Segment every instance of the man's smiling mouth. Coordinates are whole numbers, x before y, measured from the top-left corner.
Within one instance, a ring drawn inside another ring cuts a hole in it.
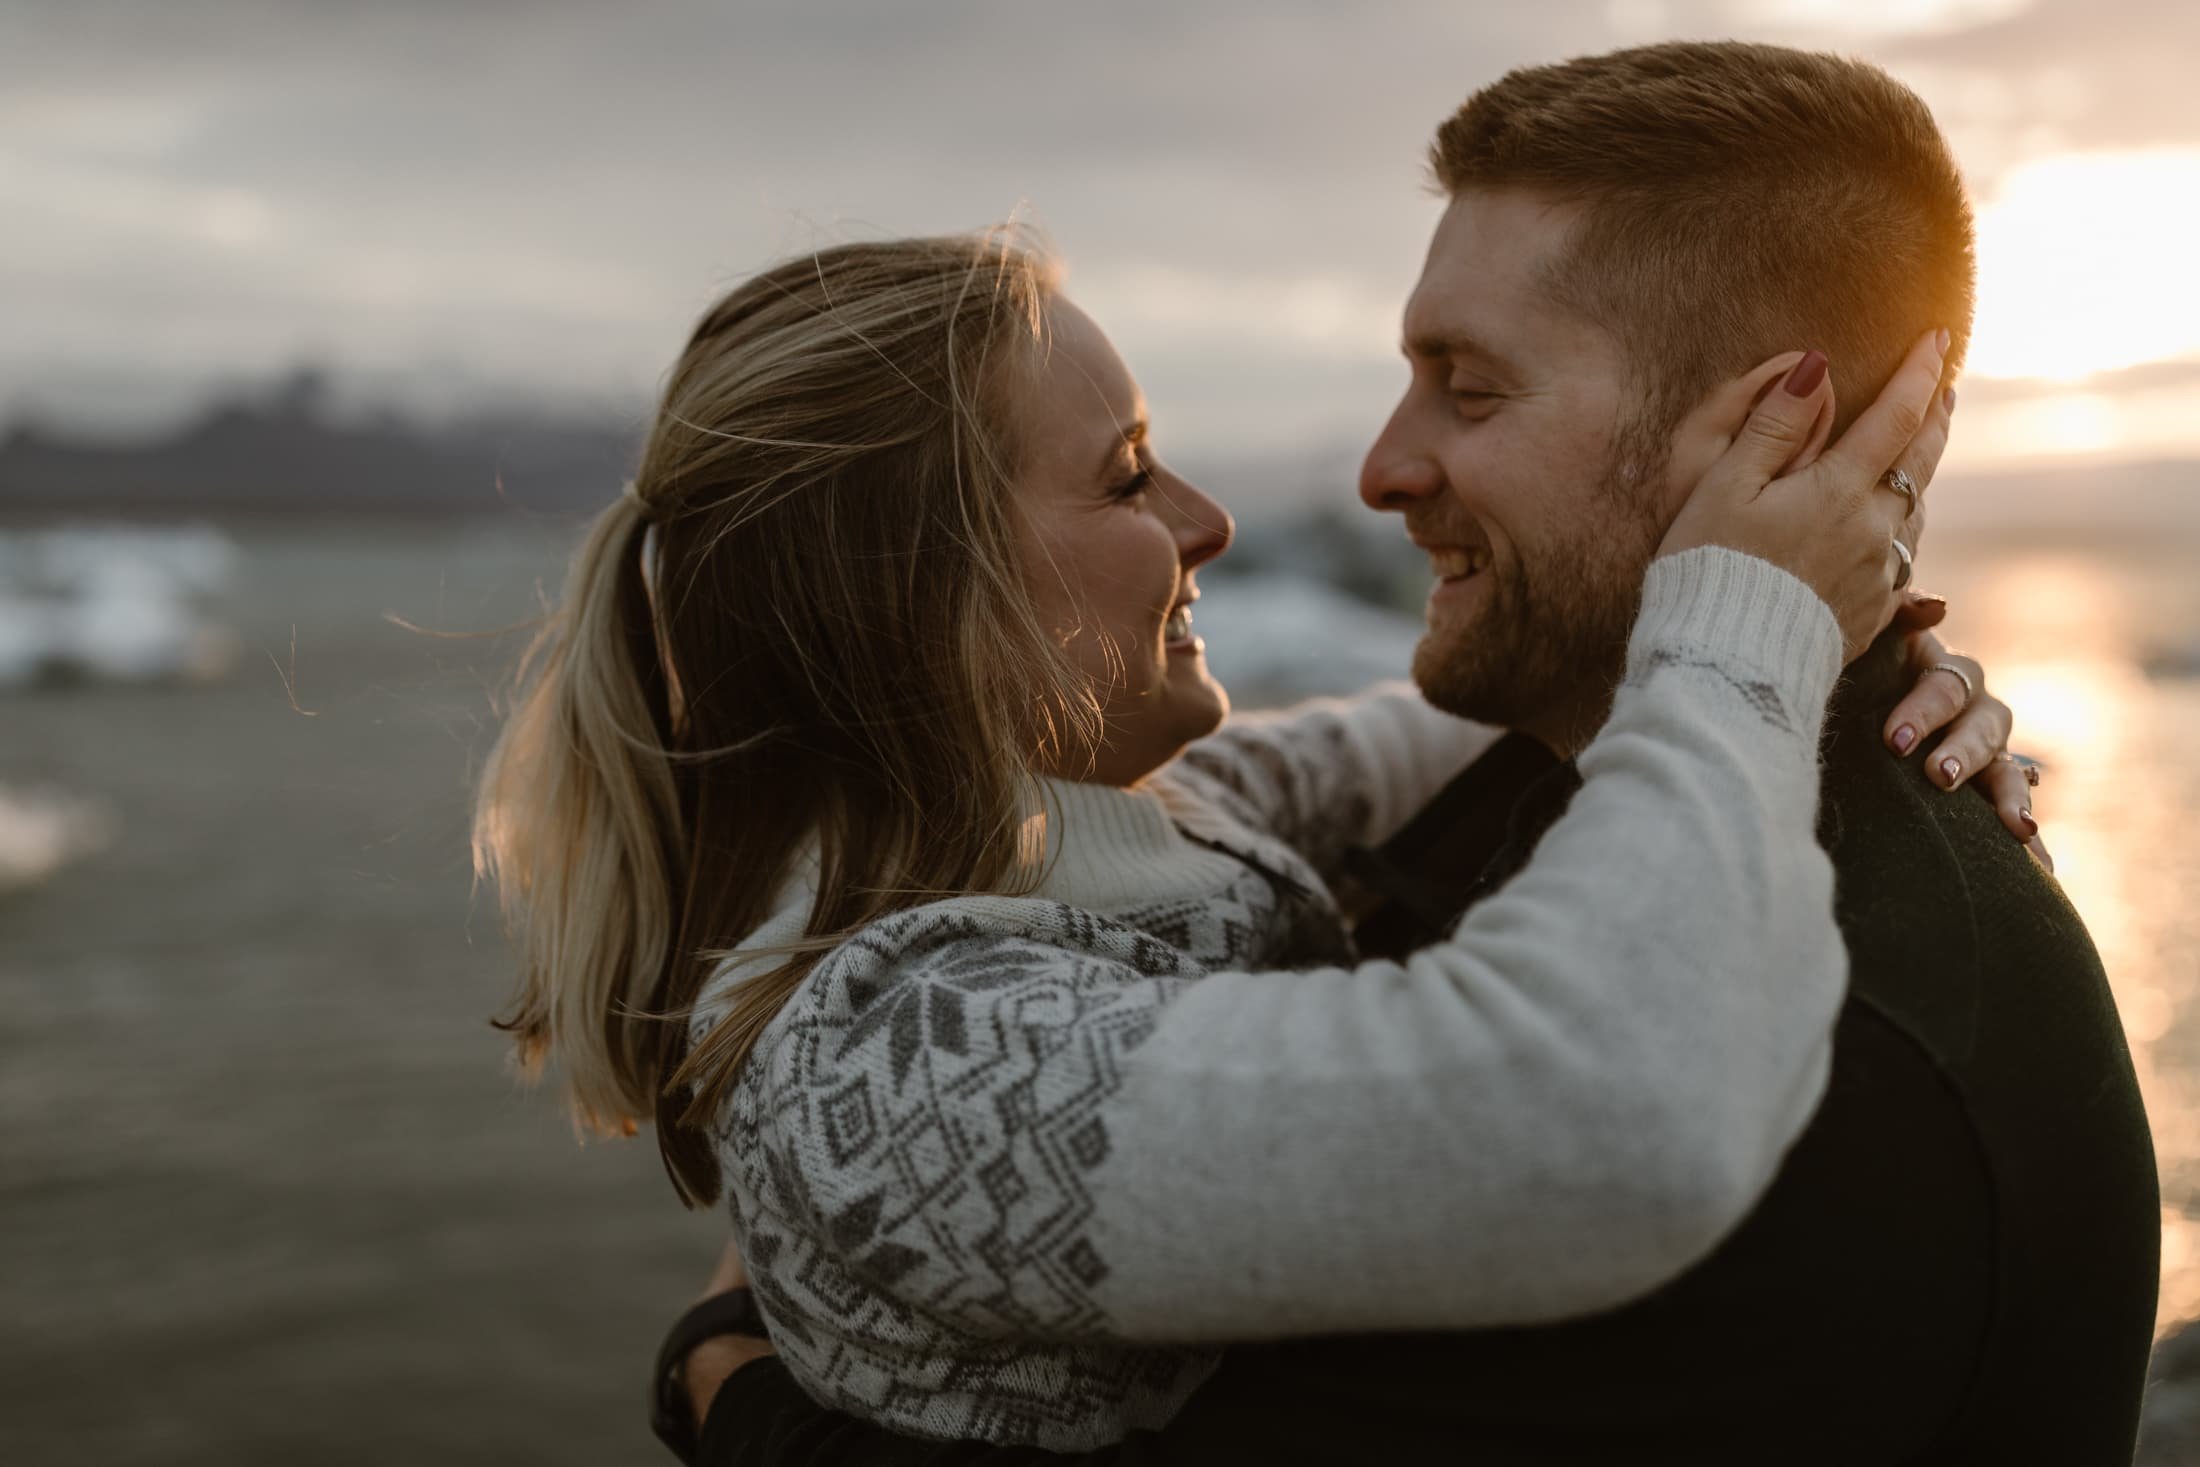
[[[1428,553],[1432,571],[1439,580],[1446,581],[1464,580],[1488,568],[1489,556],[1486,550],[1457,547],[1424,547]]]

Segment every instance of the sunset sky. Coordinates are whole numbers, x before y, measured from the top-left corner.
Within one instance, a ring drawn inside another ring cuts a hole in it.
[[[92,425],[142,425],[308,358],[330,364],[351,397],[433,410],[515,399],[632,410],[644,401],[695,314],[717,290],[780,253],[836,238],[969,227],[1016,212],[1044,227],[1071,262],[1071,290],[1111,331],[1153,400],[1160,443],[1196,454],[1280,455],[1366,441],[1401,381],[1396,315],[1439,207],[1422,185],[1429,131],[1473,89],[1511,67],[1658,38],[1732,35],[1838,49],[1877,59],[1922,92],[1952,137],[1980,210],[1981,310],[1953,463],[1976,467],[2200,455],[2200,5],[2188,0],[1550,0],[1539,3],[937,3],[482,0],[334,5],[291,0],[8,0],[0,49],[0,409]]]

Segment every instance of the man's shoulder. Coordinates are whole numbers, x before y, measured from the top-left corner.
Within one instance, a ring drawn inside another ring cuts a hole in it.
[[[1965,1440],[2003,1442],[2008,1422],[2028,1419],[2044,1460],[2102,1460],[2100,1441],[2127,1455],[2154,1313],[2160,1204],[2149,1128],[2109,978],[2083,922],[2058,885],[2005,830],[1987,800],[1928,784],[1915,758],[1897,763],[1861,720],[1838,726],[1828,744],[1821,835],[1836,868],[1837,913],[1851,956],[1852,1002],[1843,1028],[1877,1028],[1875,1046],[1862,1050],[1837,1041],[1833,1085],[1867,1100],[1886,1088],[1878,1057],[1913,1044],[1945,1100],[1959,1109],[1991,1182],[1995,1324],[1959,1435]],[[1879,1166],[1877,1187],[1911,1188],[1933,1171]],[[1852,1106],[1859,1116],[1911,1125],[1914,1107]],[[2045,1442],[2093,1444],[2048,1452]],[[1854,1163],[1859,1146],[1833,1148]]]
[[[1948,792],[1930,783],[1923,773],[1926,750],[1898,761],[1878,742],[1875,726],[1837,726],[1827,741],[1819,833],[1836,872],[1836,916],[1850,952],[1852,995],[1884,1011],[1946,1059],[1959,1062],[1974,1049],[1994,1008],[2017,1003],[2114,1011],[2098,956],[2085,925],[2055,882],[2009,834],[1988,802],[1967,790]]]

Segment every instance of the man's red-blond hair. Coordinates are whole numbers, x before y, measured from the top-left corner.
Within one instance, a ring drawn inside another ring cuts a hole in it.
[[[1782,351],[1817,348],[1830,355],[1844,425],[1870,401],[1920,334],[1941,325],[1954,335],[1947,376],[1960,365],[1973,317],[1972,213],[1952,154],[1922,100],[1883,71],[1860,61],[1760,44],[1666,43],[1515,71],[1473,95],[1435,134],[1430,161],[1444,191],[1522,187],[1585,205],[1583,221],[1549,274],[1553,293],[1617,335],[1645,389],[1653,423],[1667,429],[1713,386]]]

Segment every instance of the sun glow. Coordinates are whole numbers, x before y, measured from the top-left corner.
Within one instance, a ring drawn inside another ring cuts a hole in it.
[[[1969,357],[1970,370],[1982,376],[2076,381],[2098,372],[2200,355],[2200,287],[2192,264],[2200,231],[2200,148],[2051,155],[2014,168],[1978,216],[1979,298],[1976,330]]]
[[[1728,10],[1741,25],[1769,25],[1870,34],[1930,33],[2003,20],[2026,9],[2028,0],[1854,0],[1729,0]]]
[[[2069,759],[2076,752],[2114,736],[2114,715],[2122,705],[2115,688],[2091,668],[2077,664],[2032,664],[1997,670],[1993,691],[2015,711],[2024,750],[2053,764]]]

